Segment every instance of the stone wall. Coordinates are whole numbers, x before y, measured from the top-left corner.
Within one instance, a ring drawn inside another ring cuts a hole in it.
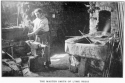
[[[95,7],[96,7],[100,8],[97,10],[96,8],[95,11],[96,12],[90,13],[90,29],[89,33],[94,33],[98,30],[95,28],[97,28],[99,21],[99,15],[100,11],[104,11],[103,10],[111,12],[111,33],[112,33],[117,30],[118,25],[117,24],[118,20],[117,19],[117,2],[95,2]],[[95,19],[93,21],[93,18],[97,18]]]

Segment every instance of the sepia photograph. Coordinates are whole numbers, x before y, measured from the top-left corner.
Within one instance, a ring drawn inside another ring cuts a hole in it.
[[[124,22],[125,6],[125,2],[121,1],[1,1],[1,74],[2,78],[7,77],[33,77],[37,78],[38,77],[48,77],[81,78],[123,78],[123,61],[124,55],[123,57],[124,45]],[[41,83],[59,83],[57,82],[38,82]],[[80,83],[78,82],[69,82],[72,83]],[[90,83],[88,82],[79,82],[82,83]],[[66,82],[58,82],[61,83],[68,83]]]

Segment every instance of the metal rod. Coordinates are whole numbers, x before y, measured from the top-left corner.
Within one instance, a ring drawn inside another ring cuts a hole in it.
[[[79,30],[79,31],[83,37],[84,33],[83,33]]]
[[[89,37],[85,37],[91,44],[92,42],[87,38]]]
[[[92,43],[89,39],[88,37],[84,37],[91,43]],[[79,31],[83,37],[84,33],[83,33],[79,30]]]
[[[16,62],[14,58],[13,59],[13,55],[12,57],[9,53],[5,52],[12,60]]]

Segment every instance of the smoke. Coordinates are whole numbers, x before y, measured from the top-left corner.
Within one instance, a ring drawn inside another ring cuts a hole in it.
[[[108,19],[103,29],[102,35],[106,35],[106,34],[111,27],[111,21],[112,20]]]

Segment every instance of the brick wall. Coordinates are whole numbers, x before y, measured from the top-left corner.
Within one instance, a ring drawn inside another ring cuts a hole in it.
[[[98,20],[93,20],[93,22],[90,16],[90,32],[91,34],[94,30],[94,32],[98,30],[95,30],[97,25],[98,25],[99,19],[98,21],[99,17],[99,12],[105,10],[111,12],[111,33],[114,33],[112,32],[117,31],[118,24],[117,15],[117,3],[115,2],[96,2],[96,5],[94,6],[101,8],[99,10],[95,10],[95,11],[96,12],[92,13],[92,17],[98,18],[96,19]],[[91,17],[91,14],[90,15]]]

